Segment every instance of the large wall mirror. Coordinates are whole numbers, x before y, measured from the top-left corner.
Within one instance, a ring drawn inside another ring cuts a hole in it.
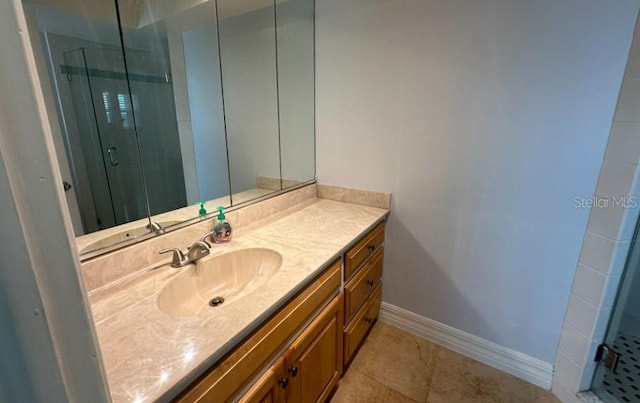
[[[90,256],[174,229],[200,218],[200,201],[211,215],[217,206],[236,206],[315,180],[314,97],[314,0],[33,0],[23,1],[64,185],[81,255]]]

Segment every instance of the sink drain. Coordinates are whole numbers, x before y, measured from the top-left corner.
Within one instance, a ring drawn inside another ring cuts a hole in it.
[[[213,307],[221,305],[226,300],[222,297],[218,296],[213,298],[209,301],[209,305]]]

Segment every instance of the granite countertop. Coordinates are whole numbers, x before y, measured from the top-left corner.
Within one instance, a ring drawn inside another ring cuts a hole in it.
[[[280,253],[283,259],[280,269],[261,287],[246,297],[224,304],[198,316],[172,317],[159,310],[156,303],[157,297],[164,285],[184,270],[193,270],[193,266],[177,269],[166,265],[149,269],[111,285],[92,291],[89,296],[111,395],[114,402],[141,402],[172,399],[251,332],[261,325],[267,317],[277,310],[364,234],[388,214],[389,210],[323,199],[312,199],[290,213],[273,220],[266,220],[236,234],[231,243],[212,246],[212,253],[203,260],[234,250],[257,247],[271,249]]]

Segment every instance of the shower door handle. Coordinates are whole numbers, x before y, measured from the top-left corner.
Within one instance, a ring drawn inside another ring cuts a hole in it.
[[[108,148],[107,152],[108,152],[111,166],[117,166],[119,163],[117,156],[117,151],[116,147],[111,146],[113,147]]]

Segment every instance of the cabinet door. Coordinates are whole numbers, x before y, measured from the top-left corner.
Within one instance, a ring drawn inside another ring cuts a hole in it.
[[[334,299],[294,342],[291,348],[285,356],[285,370],[289,380],[288,386],[285,390],[287,403],[297,402],[306,403],[326,400],[340,377],[342,369],[342,346],[343,334],[342,330],[343,316],[343,297],[341,293]]]
[[[287,385],[288,381],[285,376],[284,369],[284,359],[280,357],[275,364],[267,370],[263,376],[239,399],[239,403],[284,403],[284,389]]]

